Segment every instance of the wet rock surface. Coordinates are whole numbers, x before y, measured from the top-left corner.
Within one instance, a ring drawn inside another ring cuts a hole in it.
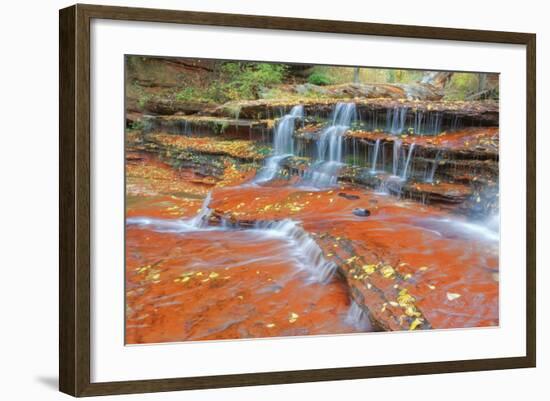
[[[498,125],[499,108],[498,103],[490,101],[472,101],[468,102],[446,101],[406,100],[401,99],[352,97],[346,101],[353,101],[356,105],[359,117],[365,121],[370,118],[382,119],[385,124],[388,113],[392,113],[396,110],[402,110],[409,118],[420,111],[426,119],[430,115],[437,115],[448,120],[459,118],[470,124],[474,123],[490,126]],[[229,102],[222,105],[203,109],[199,114],[212,116],[251,119],[269,119],[283,117],[297,102],[284,99],[258,99],[260,100],[239,101]],[[337,103],[342,102],[342,98],[328,98],[324,99],[305,99],[301,101],[307,114],[325,118],[329,118],[332,111]]]
[[[302,114],[288,120],[291,103],[268,100],[232,103],[221,106],[204,106],[189,116],[184,110],[148,117],[135,113],[127,115],[128,125],[143,127],[127,131],[127,209],[127,343],[348,333],[382,330],[415,330],[495,326],[499,324],[498,295],[498,184],[498,104],[491,102],[447,102],[363,98],[356,102],[356,114],[343,129],[336,123],[338,98],[304,102]],[[270,146],[282,121],[288,122],[286,141],[274,156]],[[275,166],[267,181],[256,182],[257,173],[271,161]],[[320,267],[337,274],[321,281],[313,270]],[[365,126],[365,121],[377,121],[394,132]],[[429,125],[419,124],[420,112],[433,117]],[[316,186],[311,183],[323,182],[328,174],[331,184]],[[421,131],[438,127],[438,132],[422,135]],[[326,144],[326,154],[319,156],[320,144]],[[477,127],[460,127],[459,120]]]
[[[489,326],[498,324],[498,242],[493,241],[496,234],[479,234],[474,224],[438,209],[412,202],[397,201],[390,197],[360,192],[361,201],[351,201],[337,196],[333,191],[312,192],[275,188],[245,191],[221,190],[211,202],[214,218],[249,224],[254,221],[276,220],[288,217],[301,221],[306,230],[323,250],[325,257],[335,262],[351,289],[351,293],[357,303],[366,307],[375,326],[388,330]],[[350,219],[355,208],[367,205],[372,214],[369,218]]]

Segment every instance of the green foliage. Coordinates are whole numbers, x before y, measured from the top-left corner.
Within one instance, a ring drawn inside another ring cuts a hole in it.
[[[142,130],[144,127],[144,123],[140,120],[136,120],[131,123],[130,129],[133,130]]]
[[[286,71],[286,66],[279,64],[259,63],[227,62],[222,64],[215,78],[210,81],[207,87],[202,88],[194,86],[187,86],[175,94],[175,98],[180,101],[202,101],[225,102],[231,100],[254,99],[258,97],[259,92],[267,88],[271,85],[276,85],[283,81]]]
[[[261,93],[261,98],[266,99],[279,99],[284,98],[288,96],[288,92],[286,92],[280,89],[280,88],[273,87],[266,90]]]
[[[304,99],[320,99],[331,96],[332,92],[329,88],[320,88],[320,86],[345,84],[356,82],[367,84],[383,84],[387,83],[406,84],[420,81],[426,71],[379,68],[332,66],[319,65],[297,69],[291,66],[273,63],[212,61],[198,69],[190,72],[184,71],[175,76],[172,68],[167,68],[164,60],[129,55],[126,59],[127,76],[126,93],[143,111],[152,98],[161,99],[166,98],[183,102],[210,102],[219,104],[234,100],[265,99],[281,99],[297,101]],[[463,100],[474,94],[479,93],[486,86],[479,82],[478,73],[455,73],[445,89],[445,100]],[[492,90],[487,96],[498,99],[498,87]],[[303,85],[306,70],[308,74],[305,79],[312,85]],[[239,109],[230,111],[232,115],[238,116]],[[283,83],[295,84],[295,86],[279,85]],[[156,82],[169,84],[154,86]]]
[[[452,76],[450,81],[445,88],[445,100],[465,100],[467,96],[472,94],[476,92],[478,88],[479,82],[478,78],[478,74],[472,73],[454,73]]]
[[[201,97],[196,88],[189,86],[188,86],[179,91],[175,96],[176,100],[184,102],[185,101],[191,101],[196,100]]]
[[[320,72],[314,72],[308,77],[308,81],[310,84],[319,85],[329,85],[333,83],[333,82],[331,78],[328,74],[318,71]]]
[[[142,109],[144,109],[147,102],[150,100],[151,96],[151,95],[144,93],[143,93],[139,96],[138,101],[138,106]]]
[[[278,84],[282,82],[286,72],[286,66],[281,64],[255,63],[227,62],[221,67],[223,83],[219,84],[217,88],[214,84],[215,93],[210,94],[219,96],[221,88],[228,99],[252,99],[257,98],[259,91],[268,87],[268,86]]]

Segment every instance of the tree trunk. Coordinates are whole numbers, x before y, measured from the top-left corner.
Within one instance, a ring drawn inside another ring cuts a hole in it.
[[[354,77],[353,82],[357,84],[358,82],[359,84],[360,80],[359,74],[360,70],[359,67],[355,67],[354,70]]]
[[[441,71],[437,72],[429,71],[424,74],[424,75],[420,81],[420,83],[430,85],[438,89],[443,89],[450,80],[454,72],[447,72]]]

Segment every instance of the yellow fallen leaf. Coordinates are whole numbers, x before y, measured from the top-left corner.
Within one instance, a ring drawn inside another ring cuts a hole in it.
[[[409,330],[414,330],[420,325],[423,323],[423,319],[419,318],[415,318],[411,324],[409,328]]]
[[[367,265],[363,265],[362,268],[364,272],[368,275],[369,275],[375,272],[376,270],[377,265],[373,264],[369,264]]]
[[[415,302],[415,298],[411,295],[409,294],[407,289],[403,288],[399,293],[397,300],[400,306],[404,307]]]
[[[461,297],[461,294],[455,293],[453,293],[447,292],[447,299],[450,301],[452,301]]]
[[[436,287],[433,285],[427,284],[427,286],[430,290],[434,290]]]
[[[425,271],[428,270],[428,267],[424,266],[421,267],[417,270],[421,271]]]
[[[209,275],[209,278],[214,279],[218,277],[219,275],[219,274],[215,272],[211,272]]]
[[[267,326],[265,327],[270,328],[274,328],[276,325],[274,323],[270,323],[265,325]]]
[[[289,316],[289,323],[293,323],[296,322],[299,317],[299,315],[297,313],[291,312]]]
[[[140,267],[136,268],[136,270],[138,273],[142,273],[146,271],[151,268],[151,265],[147,265]]]
[[[380,271],[384,278],[390,278],[394,277],[395,273],[395,271],[392,266],[388,265],[386,265],[382,267]]]
[[[405,314],[408,316],[413,317],[417,317],[421,316],[421,313],[413,306],[415,305],[408,305],[405,309]]]

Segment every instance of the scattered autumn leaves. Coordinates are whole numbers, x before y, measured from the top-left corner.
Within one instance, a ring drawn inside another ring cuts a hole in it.
[[[255,146],[253,141],[243,140],[219,140],[214,137],[192,137],[159,133],[150,135],[147,139],[153,142],[166,147],[171,147],[176,150],[193,152],[199,154],[224,155],[240,159],[249,159],[251,160],[263,158],[263,156],[257,147]]]

